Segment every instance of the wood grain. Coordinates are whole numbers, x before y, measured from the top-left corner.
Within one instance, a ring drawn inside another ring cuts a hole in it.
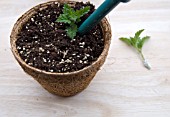
[[[113,37],[109,55],[105,64],[87,89],[81,93],[73,97],[67,98],[63,98],[50,94],[46,91],[35,81],[22,70],[15,60],[10,50],[9,38],[12,27],[18,18],[26,11],[32,7],[47,0],[31,0],[27,1],[19,0],[1,0],[0,3],[0,75],[0,117],[152,117],[150,116],[159,117],[170,117],[170,56],[169,52],[170,48],[170,4],[170,0],[133,0],[127,4],[122,4],[115,8],[107,17],[108,17],[112,27]],[[150,35],[151,39],[146,44],[143,49],[144,54],[152,66],[152,70],[149,71],[143,67],[139,58],[135,51],[117,39],[122,36],[129,36],[134,34],[138,29],[146,29],[143,35]],[[92,2],[97,6],[105,0],[93,0]]]

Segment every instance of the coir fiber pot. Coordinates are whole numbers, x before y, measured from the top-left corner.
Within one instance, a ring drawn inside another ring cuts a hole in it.
[[[104,47],[103,51],[96,61],[95,61],[90,65],[80,70],[74,72],[64,73],[55,73],[47,72],[43,70],[38,69],[28,65],[22,60],[17,50],[16,45],[17,36],[22,28],[23,24],[30,19],[31,16],[36,13],[36,11],[44,9],[49,5],[52,4],[54,4],[54,2],[62,3],[66,3],[70,5],[74,5],[75,3],[74,1],[70,1],[56,0],[57,1],[52,1],[38,5],[34,7],[28,11],[18,19],[14,26],[10,37],[11,49],[14,56],[24,71],[30,75],[42,85],[45,89],[51,93],[61,96],[71,96],[76,94],[80,92],[86,88],[89,84],[100,68],[104,63],[108,52],[111,40],[111,29],[109,24],[106,18],[103,19],[100,24],[103,32],[104,42]]]

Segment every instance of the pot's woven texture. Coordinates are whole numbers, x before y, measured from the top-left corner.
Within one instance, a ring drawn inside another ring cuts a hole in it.
[[[25,63],[21,58],[16,48],[16,44],[17,36],[21,29],[23,25],[36,11],[41,10],[47,7],[47,5],[52,4],[58,3],[67,3],[71,5],[74,5],[75,2],[73,1],[55,0],[57,1],[53,1],[41,4],[36,6],[28,11],[18,19],[14,26],[10,37],[11,49],[16,59],[24,70],[24,71],[30,75],[42,85],[45,89],[51,93],[62,96],[71,96],[76,94],[80,92],[86,88],[97,72],[103,64],[105,60],[108,53],[109,48],[111,39],[111,29],[109,24],[106,18],[104,18],[101,22],[101,26],[103,31],[105,43],[103,52],[102,53],[99,57],[92,65],[88,66],[81,70],[73,72],[67,73],[52,73],[40,70],[36,68],[30,66]]]

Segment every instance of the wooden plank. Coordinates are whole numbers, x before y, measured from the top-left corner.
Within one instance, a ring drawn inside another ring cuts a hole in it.
[[[170,50],[170,41],[169,37],[170,31],[170,0],[133,0],[127,4],[121,4],[106,17],[108,17],[112,27],[112,31],[113,35],[112,42],[108,57],[104,65],[86,90],[75,96],[68,98],[64,98],[53,95],[44,90],[41,86],[23,71],[15,60],[10,50],[9,38],[13,25],[18,18],[26,11],[37,4],[44,2],[49,0],[31,0],[27,1],[19,0],[1,0],[0,3],[0,75],[0,117],[152,117],[150,116],[159,117],[170,117],[170,55],[168,51]],[[138,30],[143,28],[146,29],[143,35],[150,35],[151,39],[144,46],[143,51],[146,57],[153,67],[151,72],[144,68],[138,56],[135,51],[117,39],[122,36],[131,36]],[[92,2],[97,6],[102,3],[103,0],[93,0]]]

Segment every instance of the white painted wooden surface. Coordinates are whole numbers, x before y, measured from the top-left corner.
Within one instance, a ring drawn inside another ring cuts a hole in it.
[[[0,117],[152,117],[170,117],[170,41],[170,0],[133,0],[129,3],[119,5],[114,11],[109,14],[109,18],[112,28],[113,34],[113,38],[107,61],[86,90],[79,94],[73,97],[67,98],[58,97],[48,93],[35,81],[31,77],[24,73],[13,57],[10,50],[9,38],[12,27],[16,20],[26,11],[37,4],[44,2],[49,0],[0,0]],[[143,52],[153,67],[151,71],[149,71],[143,67],[139,58],[133,50],[117,39],[120,37],[133,35],[138,30],[143,28],[146,30],[143,35],[150,35],[151,38],[144,46]],[[93,0],[92,2],[97,6],[105,0]]]

